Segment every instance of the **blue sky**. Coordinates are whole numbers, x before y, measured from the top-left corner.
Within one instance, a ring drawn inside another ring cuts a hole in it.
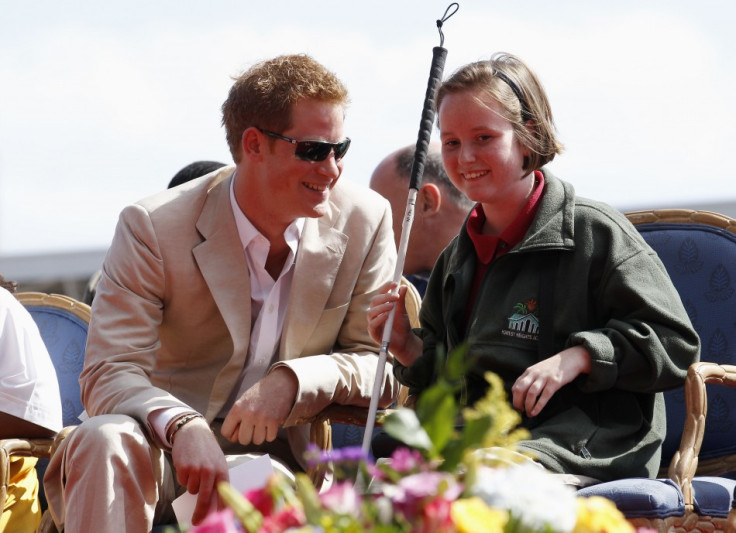
[[[164,188],[178,168],[196,159],[230,160],[220,122],[220,107],[234,76],[258,60],[284,53],[307,52],[336,72],[352,92],[345,130],[353,140],[342,179],[366,184],[374,167],[384,155],[398,147],[415,143],[432,53],[439,40],[435,22],[451,2],[443,0],[283,1],[85,0],[23,2],[0,0],[0,255],[99,248],[108,245],[120,210],[127,204]],[[568,149],[550,165],[556,175],[573,183],[578,193],[620,207],[685,207],[695,201],[736,200],[736,179],[727,156],[736,147],[736,37],[736,4],[728,0],[619,2],[529,0],[509,2],[465,0],[444,28],[447,57],[445,76],[461,65],[502,50],[520,55],[537,72],[548,91],[559,132]]]

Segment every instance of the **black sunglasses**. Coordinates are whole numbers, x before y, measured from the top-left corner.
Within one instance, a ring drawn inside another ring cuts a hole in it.
[[[337,143],[331,143],[323,141],[311,140],[301,141],[270,131],[259,128],[256,128],[262,133],[269,136],[286,141],[295,145],[295,156],[300,159],[313,162],[317,162],[324,161],[334,149],[335,162],[341,160],[348,150],[351,141],[348,137],[344,141]]]

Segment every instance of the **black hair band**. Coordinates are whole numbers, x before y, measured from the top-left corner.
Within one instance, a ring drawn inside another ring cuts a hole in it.
[[[517,85],[504,73],[498,69],[494,68],[494,74],[500,79],[507,84],[514,93],[519,101],[521,108],[521,113],[522,121],[526,122],[531,119],[531,114],[525,99],[522,93]]]

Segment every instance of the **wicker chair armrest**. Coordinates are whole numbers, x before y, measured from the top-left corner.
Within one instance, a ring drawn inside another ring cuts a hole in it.
[[[62,429],[55,437],[51,449],[51,457],[55,453],[58,448],[71,432],[76,429],[76,425],[72,426],[67,426]]]
[[[679,450],[673,456],[668,473],[669,477],[677,483],[682,490],[686,509],[692,511],[694,501],[692,485],[693,478],[698,470],[699,455],[703,440],[707,410],[707,403],[706,384],[712,384],[736,387],[736,366],[730,365],[722,365],[706,362],[696,362],[689,367],[685,383],[685,396],[686,418]]]
[[[51,450],[53,439],[49,438],[32,438],[28,439],[20,438],[10,438],[8,439],[0,439],[0,510],[4,508],[7,495],[8,486],[10,481],[10,459],[14,456],[22,456],[42,458],[46,458],[50,457]]]
[[[294,425],[307,424],[318,424],[324,421],[331,423],[347,424],[351,425],[362,426],[366,425],[369,408],[365,407],[353,406],[349,405],[331,404],[314,416],[302,418],[295,421]],[[376,416],[375,426],[381,426],[383,419],[391,410],[383,410],[378,409]]]
[[[344,405],[334,404],[329,406],[317,416],[322,419],[327,419],[332,423],[347,424],[361,426],[366,426],[369,409],[365,407],[350,406]],[[376,423],[379,423],[382,411],[380,409],[377,414],[377,419]]]
[[[0,439],[0,446],[9,456],[14,455],[30,456],[40,458],[49,458],[54,438],[31,438],[27,439],[21,438]]]
[[[332,404],[315,415],[298,419],[293,422],[294,426],[310,424],[310,443],[321,451],[328,451],[332,449],[332,435],[331,422],[342,422],[360,425],[360,419],[365,426],[368,408]],[[322,463],[308,465],[307,473],[315,487],[319,490],[328,472],[328,466]],[[363,411],[362,416],[356,412]],[[351,414],[354,410],[356,413]]]

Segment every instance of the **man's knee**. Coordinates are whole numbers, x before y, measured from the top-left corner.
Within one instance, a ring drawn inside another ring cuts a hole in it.
[[[150,443],[147,436],[136,420],[128,416],[111,414],[91,417],[76,428],[67,438],[64,447],[67,455],[72,455],[79,460],[79,454],[88,454],[92,456],[109,455],[117,455],[133,448],[150,448]]]

